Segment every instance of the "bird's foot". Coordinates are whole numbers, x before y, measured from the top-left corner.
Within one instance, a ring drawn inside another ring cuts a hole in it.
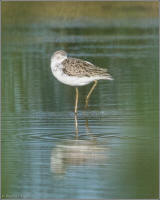
[[[88,107],[88,99],[86,99],[85,104],[85,109],[89,108]]]

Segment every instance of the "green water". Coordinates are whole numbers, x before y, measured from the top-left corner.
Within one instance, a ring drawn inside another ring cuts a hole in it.
[[[54,2],[45,7],[44,13],[37,10],[43,7],[38,5],[33,8],[37,13],[35,17],[32,6],[25,7],[3,4],[2,28],[2,198],[61,199],[78,199],[137,198],[141,199],[158,198],[158,16],[155,17],[151,6],[148,16],[137,18],[136,10],[129,8],[132,13],[132,17],[117,17],[110,7],[103,7],[104,12],[110,11],[110,18],[104,17],[89,17],[85,16],[67,17],[51,17],[46,10],[54,6]],[[80,93],[78,119],[78,130],[75,126],[74,105],[75,89],[60,83],[52,76],[50,65],[50,58],[53,52],[60,49],[67,51],[70,56],[85,59],[109,70],[110,74],[114,77],[114,81],[100,81],[90,100],[88,111],[84,110],[84,100],[91,85],[79,88]],[[63,13],[63,6],[59,15]],[[140,13],[147,12],[140,9]],[[120,8],[116,12],[122,12]]]

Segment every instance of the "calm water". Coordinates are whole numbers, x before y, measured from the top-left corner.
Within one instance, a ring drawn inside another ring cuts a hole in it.
[[[96,199],[119,198],[158,198],[158,85],[158,20],[150,16],[149,18],[134,19],[118,19],[108,20],[103,18],[97,19],[86,18],[72,19],[54,19],[40,22],[26,23],[14,22],[7,23],[3,18],[2,65],[2,181],[2,197],[44,199]],[[74,88],[61,84],[52,76],[50,68],[50,57],[55,50],[64,49],[72,56],[88,60],[98,65],[108,69],[115,81],[100,81],[90,100],[88,111],[84,110],[84,99],[91,86],[80,87],[79,111],[77,119],[73,116],[75,92]],[[75,119],[78,120],[78,127],[75,126]]]

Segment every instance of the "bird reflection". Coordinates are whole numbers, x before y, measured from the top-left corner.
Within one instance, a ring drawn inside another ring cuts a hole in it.
[[[64,141],[63,143],[59,144],[52,150],[51,155],[51,161],[50,166],[51,170],[54,174],[58,174],[60,175],[65,174],[68,168],[70,167],[86,165],[95,165],[95,163],[101,164],[99,163],[103,162],[102,163],[107,159],[107,155],[108,147],[104,146],[103,146],[102,142],[98,142],[94,136],[93,138],[88,125],[88,119],[86,119],[86,124],[85,122],[86,130],[86,135],[90,134],[91,138],[87,140],[83,140],[78,138],[79,129],[78,128],[78,122],[77,115],[75,115],[75,134],[76,138],[73,140]]]
[[[75,129],[76,139],[78,139],[79,130],[78,127],[78,123],[77,114],[75,114]]]

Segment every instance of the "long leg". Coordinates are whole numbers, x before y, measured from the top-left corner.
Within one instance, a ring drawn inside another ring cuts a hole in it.
[[[88,106],[88,102],[90,97],[98,82],[99,81],[95,80],[93,85],[88,94],[85,101],[85,108],[89,107]]]
[[[78,102],[78,92],[79,94],[78,89],[76,86],[76,93],[75,106],[75,114],[77,114]]]
[[[79,132],[78,127],[78,123],[77,114],[75,114],[75,130],[76,136],[75,134],[76,138],[77,140],[78,138],[78,134]]]

